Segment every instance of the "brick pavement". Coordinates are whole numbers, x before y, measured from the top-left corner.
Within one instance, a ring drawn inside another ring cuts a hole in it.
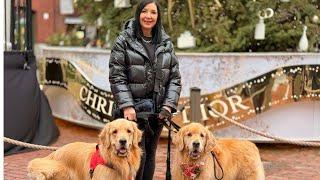
[[[266,175],[266,179],[275,180],[284,180],[288,179],[293,180],[301,180],[299,179],[314,180],[320,180],[320,148],[309,148],[286,145],[264,144],[259,144],[258,146],[260,150],[262,161],[263,159]],[[51,151],[43,150],[22,153],[4,157],[4,180],[27,179],[26,172],[27,163],[32,159],[38,157],[42,157],[48,155]],[[56,142],[51,145],[56,146],[61,146],[68,143],[77,141],[90,142],[97,142],[97,137],[98,131],[81,127],[61,120],[55,120],[60,130],[60,137]],[[165,179],[166,159],[166,140],[160,140],[156,161],[157,159],[156,171],[154,179],[157,180],[161,180]]]

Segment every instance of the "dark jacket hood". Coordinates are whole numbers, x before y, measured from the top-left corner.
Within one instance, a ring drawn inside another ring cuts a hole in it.
[[[132,39],[136,39],[136,38],[134,34],[134,29],[133,25],[135,20],[133,19],[135,18],[130,18],[132,19],[127,20],[124,24],[122,28],[123,32],[122,32],[125,37],[127,36],[128,37]],[[161,32],[161,42],[164,42],[170,40],[170,36],[165,32],[163,27],[162,25]]]

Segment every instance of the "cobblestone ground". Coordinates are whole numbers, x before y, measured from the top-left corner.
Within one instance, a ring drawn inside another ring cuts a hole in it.
[[[308,180],[320,180],[320,148],[309,148],[285,145],[265,144],[259,144],[258,146],[260,150],[262,161],[263,159],[266,175],[266,179],[275,180],[284,180],[288,179],[293,180],[299,180],[303,179]],[[23,179],[27,179],[27,175],[26,168],[29,161],[37,157],[43,157],[49,154],[51,151],[43,150],[35,151],[17,154],[4,157],[4,180]],[[56,146],[61,146],[68,143],[77,141],[90,142],[97,142],[97,137],[98,131],[81,127],[61,120],[56,120],[56,124],[58,125],[60,132],[60,136],[56,142],[51,145]],[[154,179],[157,180],[165,180],[166,160],[166,140],[164,139],[160,141],[157,153],[157,158],[156,171]]]

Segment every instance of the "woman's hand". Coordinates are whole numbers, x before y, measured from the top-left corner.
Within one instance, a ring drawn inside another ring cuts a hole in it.
[[[136,121],[136,113],[134,108],[130,106],[131,107],[127,107],[123,109],[124,117],[126,119],[132,121]]]
[[[159,114],[159,119],[162,119],[160,120],[164,119],[168,119],[171,115],[171,108],[166,106],[163,106]]]

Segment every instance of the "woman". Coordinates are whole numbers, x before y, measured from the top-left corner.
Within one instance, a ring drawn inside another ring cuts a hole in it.
[[[115,118],[122,117],[133,121],[137,121],[139,128],[144,131],[141,144],[144,153],[136,179],[152,179],[155,167],[155,157],[157,145],[163,126],[161,120],[171,117],[171,113],[176,111],[181,89],[181,79],[177,60],[173,50],[173,45],[169,37],[162,28],[159,4],[154,0],[143,0],[137,7],[134,19],[132,19],[125,23],[124,29],[117,38],[111,52],[109,68],[109,79],[116,106],[115,112],[122,112],[114,116]],[[158,117],[137,118],[137,113],[144,110],[138,109],[139,104],[149,104],[139,102],[150,102],[155,105],[151,110],[159,113]]]

